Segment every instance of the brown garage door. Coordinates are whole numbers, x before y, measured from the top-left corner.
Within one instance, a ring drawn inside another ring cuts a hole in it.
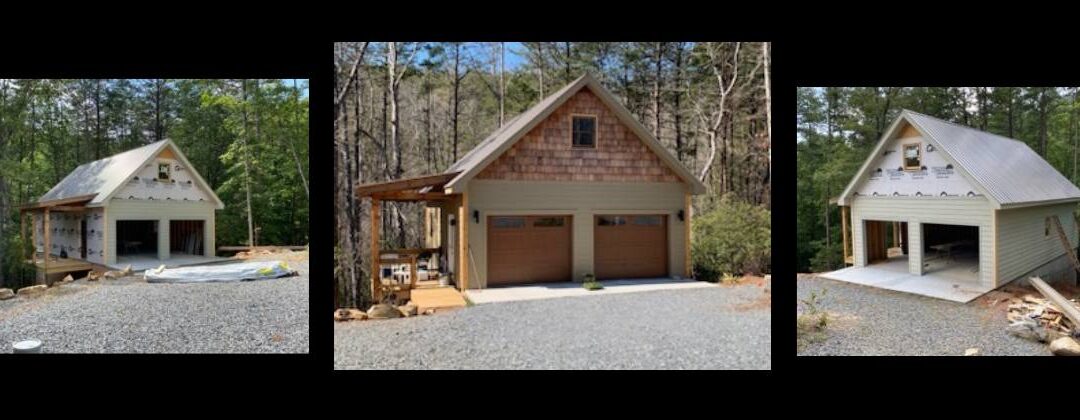
[[[600,279],[623,278],[668,277],[666,215],[600,215],[595,217],[595,254],[596,276]]]
[[[488,277],[487,286],[562,281],[571,281],[571,216],[488,216]]]

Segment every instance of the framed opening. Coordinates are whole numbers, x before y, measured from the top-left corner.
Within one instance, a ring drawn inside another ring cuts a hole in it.
[[[158,163],[158,180],[170,180],[171,171],[170,164],[166,163]]]
[[[904,170],[920,170],[922,165],[921,162],[921,143],[911,143],[903,145],[903,164]]]

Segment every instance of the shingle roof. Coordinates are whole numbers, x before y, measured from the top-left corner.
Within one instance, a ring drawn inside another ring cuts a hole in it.
[[[92,207],[103,205],[114,192],[120,188],[148,161],[156,156],[164,148],[171,145],[186,166],[192,166],[170,140],[163,140],[98,160],[80,165],[40,198],[39,201],[55,200],[87,195],[97,194],[87,205]],[[192,171],[196,180],[207,190],[219,208],[223,207],[221,201],[196,171]]]
[[[508,121],[482,141],[469,152],[448,168],[444,173],[461,172],[458,176],[446,184],[448,188],[452,188],[469,180],[492,161],[579,90],[588,86],[593,93],[611,108],[624,124],[637,134],[651,150],[655,153],[681,178],[691,186],[691,190],[696,194],[705,191],[705,186],[695,177],[646,130],[632,116],[597,80],[587,73],[551,94],[529,109]]]
[[[1080,201],[1080,190],[1039,155],[1023,142],[943,120],[908,110],[903,110],[890,131],[879,143],[878,149],[891,138],[891,134],[899,125],[900,120],[906,120],[927,138],[936,144],[999,206],[1016,206],[1041,202],[1064,201]],[[863,174],[861,170],[843,194],[847,196]],[[873,160],[881,151],[876,151],[867,160]]]

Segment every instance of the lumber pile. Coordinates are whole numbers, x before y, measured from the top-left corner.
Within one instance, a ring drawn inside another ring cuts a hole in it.
[[[1047,299],[1030,295],[1026,295],[1021,298],[1012,298],[1008,307],[1007,319],[1012,323],[1027,322],[1033,321],[1046,329],[1059,332],[1064,335],[1071,335],[1076,328],[1075,324],[1057,307]]]

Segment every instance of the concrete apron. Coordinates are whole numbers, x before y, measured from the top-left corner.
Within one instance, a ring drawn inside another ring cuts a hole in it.
[[[977,280],[977,275],[966,272],[968,268],[964,266],[923,274],[922,276],[910,274],[908,270],[907,259],[893,259],[888,262],[872,264],[864,267],[850,267],[818,275],[823,278],[930,297],[962,303],[967,303],[992,290],[993,286],[980,284]]]
[[[671,290],[719,287],[714,283],[684,279],[662,278],[640,279],[608,280],[600,281],[604,288],[602,290],[590,291],[583,288],[580,282],[568,282],[533,284],[492,288],[479,290],[468,290],[463,293],[475,304],[481,304],[566,297],[579,296],[592,296],[610,294],[653,291],[658,290]]]

